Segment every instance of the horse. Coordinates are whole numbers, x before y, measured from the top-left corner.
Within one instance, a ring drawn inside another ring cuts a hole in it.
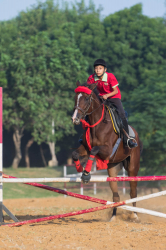
[[[117,177],[120,170],[124,167],[128,174],[128,176],[133,177],[137,176],[140,166],[140,156],[142,149],[142,143],[139,138],[137,131],[133,128],[132,128],[135,134],[135,138],[137,142],[138,146],[132,149],[124,145],[123,140],[121,140],[120,144],[117,151],[111,156],[114,146],[117,141],[118,137],[113,128],[113,125],[110,119],[109,113],[105,106],[97,94],[95,94],[96,84],[89,85],[86,83],[82,86],[78,80],[76,84],[77,85],[75,99],[75,104],[73,116],[72,115],[73,124],[78,125],[82,122],[84,122],[87,124],[84,119],[88,115],[89,133],[89,143],[88,141],[87,132],[84,132],[82,144],[72,153],[72,157],[75,164],[78,172],[82,172],[83,168],[80,163],[79,159],[84,161],[89,157],[86,167],[90,161],[93,162],[95,156],[99,158],[107,163],[107,169],[109,177]],[[117,182],[109,182],[109,184],[113,194],[113,202],[120,202],[120,197],[118,193],[118,187]],[[130,197],[133,198],[137,197],[137,182],[132,181],[130,184]],[[129,219],[139,220],[136,212],[132,212]],[[113,208],[113,212],[111,218],[112,222],[116,218],[117,208]],[[134,208],[136,205],[136,201],[133,204]],[[89,146],[90,143],[91,149]],[[89,165],[88,168],[90,170]]]

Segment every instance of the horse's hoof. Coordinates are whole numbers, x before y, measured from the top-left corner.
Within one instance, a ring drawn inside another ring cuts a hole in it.
[[[122,219],[124,220],[128,220],[128,216],[129,218],[128,214],[122,214]]]
[[[111,222],[115,222],[116,220],[116,216],[112,216],[110,220],[108,221]]]
[[[136,213],[132,213],[130,216],[130,218],[133,222],[134,221],[138,222],[139,220],[139,219]]]

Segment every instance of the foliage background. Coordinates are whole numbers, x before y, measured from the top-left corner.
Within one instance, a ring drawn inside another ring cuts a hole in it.
[[[56,152],[60,163],[65,163],[71,152],[71,147],[75,147],[81,132],[81,128],[74,128],[70,120],[73,108],[75,82],[79,79],[83,83],[93,71],[93,61],[98,58],[104,58],[108,65],[108,71],[114,73],[119,82],[122,93],[122,102],[129,115],[129,123],[136,128],[144,145],[141,161],[141,171],[145,174],[160,174],[166,172],[166,118],[166,22],[165,18],[150,18],[142,14],[142,5],[138,4],[130,8],[112,14],[102,19],[100,9],[96,9],[95,4],[91,1],[87,7],[83,0],[77,2],[70,7],[65,1],[62,8],[51,0],[48,0],[44,3],[38,3],[27,11],[21,13],[14,19],[0,23],[0,84],[4,90],[4,136],[6,140],[5,145],[4,160],[9,157],[9,148],[11,152],[11,160],[6,161],[6,166],[11,165],[13,154],[12,134],[17,130],[21,137],[21,150],[24,157],[24,148],[28,139],[33,136],[36,144],[30,150],[30,159],[39,158],[37,145],[42,143],[47,160],[50,156],[46,144],[50,141],[56,141]],[[52,134],[52,120],[55,120],[55,135]],[[24,166],[24,159],[19,163]]]

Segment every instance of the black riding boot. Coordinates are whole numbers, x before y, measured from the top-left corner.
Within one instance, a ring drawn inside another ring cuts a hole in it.
[[[123,128],[126,132],[128,134],[129,134],[128,125],[128,123],[126,119],[122,119],[123,127]],[[125,145],[126,147],[127,145],[127,139],[128,139],[125,133],[123,132],[123,141]]]
[[[129,140],[125,133],[123,133],[123,137],[124,145],[130,148],[133,148],[138,146],[136,142],[133,142],[132,138],[130,139]],[[127,120],[125,119],[122,120],[124,130],[125,130],[128,135],[129,135],[128,124]]]

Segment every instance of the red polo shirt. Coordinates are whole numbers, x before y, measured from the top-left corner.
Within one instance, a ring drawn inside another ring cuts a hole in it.
[[[112,73],[108,73],[106,72],[103,76],[102,80],[101,80],[94,74],[90,75],[87,81],[88,84],[93,84],[98,82],[97,88],[101,96],[102,96],[109,93],[113,92],[113,88],[117,87],[118,91],[119,92],[115,95],[108,98],[108,99],[113,98],[117,98],[121,99],[121,93],[119,88],[118,87],[119,84],[116,78]]]

